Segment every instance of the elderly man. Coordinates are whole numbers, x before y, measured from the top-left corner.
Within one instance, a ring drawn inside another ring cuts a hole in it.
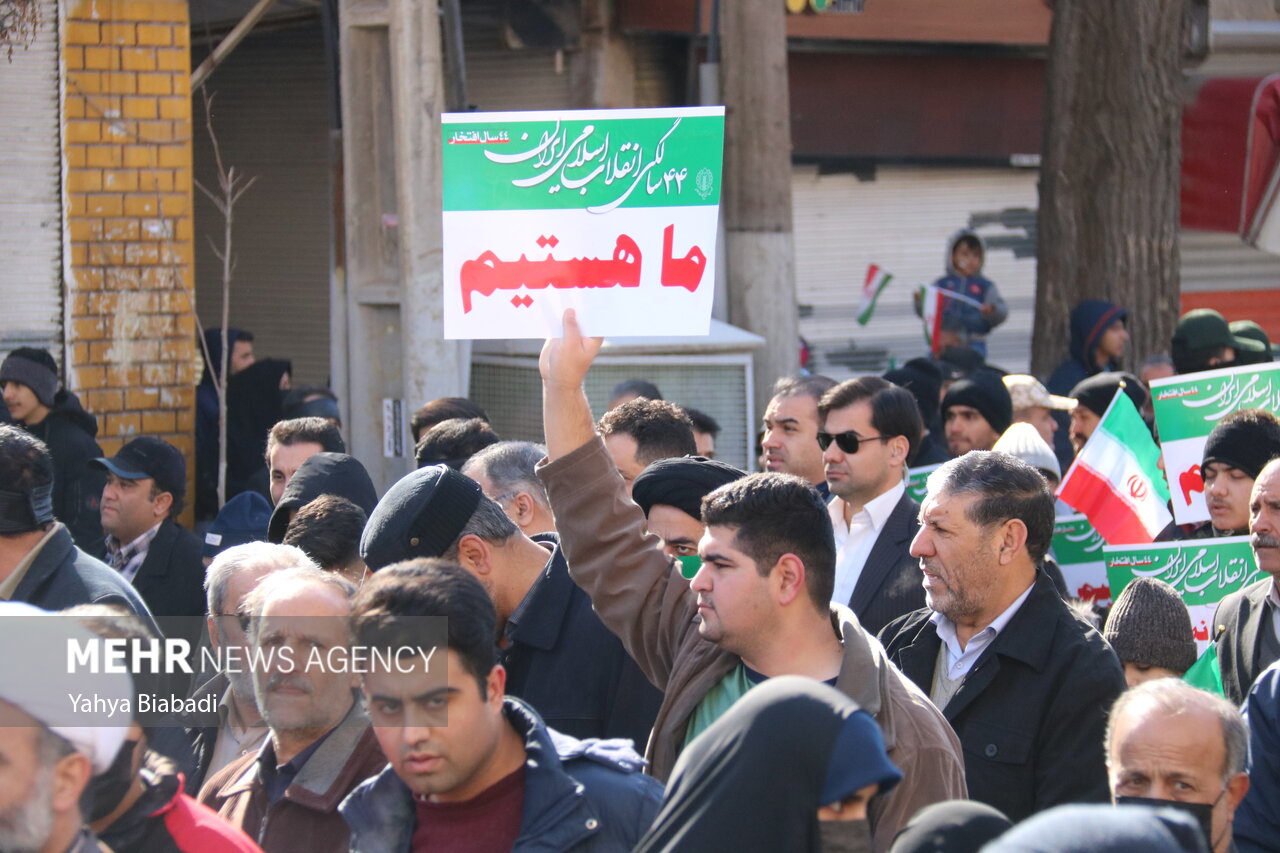
[[[1224,597],[1216,609],[1214,621],[1218,660],[1226,699],[1236,705],[1241,704],[1259,673],[1280,657],[1280,460],[1274,459],[1264,466],[1254,483],[1250,506],[1249,530],[1257,566],[1267,577]]]
[[[1232,821],[1237,808],[1249,788],[1249,778],[1244,771],[1248,739],[1247,727],[1238,712],[1224,700],[1172,678],[1149,681],[1124,693],[1112,709],[1106,732],[1107,767],[1112,798],[1119,804],[1130,803],[1171,807],[1188,812],[1198,819],[1211,853],[1227,853],[1232,847]]]
[[[304,553],[292,546],[253,542],[230,548],[220,553],[209,566],[205,581],[207,605],[207,632],[213,653],[225,666],[193,693],[197,696],[213,695],[217,704],[217,725],[197,725],[189,730],[196,764],[187,772],[186,791],[194,795],[199,792],[205,779],[246,754],[258,751],[266,737],[267,731],[254,696],[252,673],[240,662],[246,659],[250,651],[241,623],[241,608],[246,598],[264,577],[280,569],[316,566]]]
[[[498,504],[483,495],[478,484],[444,465],[421,468],[398,481],[381,500],[369,520],[361,543],[362,556],[372,573],[397,562],[420,557],[446,557],[475,575],[492,598],[497,614],[496,634],[508,692],[536,707],[548,725],[573,737],[627,737],[640,744],[645,742],[662,698],[593,611],[589,597],[574,585],[556,534],[543,534],[534,539],[524,535]],[[633,401],[613,411],[624,411],[628,406],[651,401]]]
[[[350,644],[350,598],[355,588],[339,575],[314,568],[290,568],[268,575],[247,598],[248,638],[259,662],[252,665],[255,699],[271,734],[258,752],[244,755],[207,780],[199,800],[253,837],[267,853],[304,850],[310,853],[346,853],[350,834],[336,807],[361,780],[377,773],[386,763],[356,695],[359,683],[355,659],[344,659]],[[323,662],[313,666],[313,653]]]
[[[573,311],[565,315],[565,338],[548,340],[541,356],[548,463],[538,469],[557,515],[576,522],[561,527],[572,575],[590,597],[605,624],[618,635],[653,683],[666,691],[647,750],[654,776],[667,780],[682,749],[752,687],[770,676],[789,674],[829,680],[877,718],[892,761],[904,771],[904,782],[872,803],[870,820],[875,850],[884,853],[897,830],[922,806],[964,796],[963,761],[957,741],[936,708],[890,664],[883,651],[847,608],[831,605],[836,551],[826,507],[807,480],[771,472],[735,480],[706,495],[701,508],[706,530],[698,545],[701,566],[691,581],[681,576],[655,536],[645,535],[646,520],[627,493],[593,427],[583,382],[602,340],[582,337]]]
[[[505,694],[505,669],[497,662],[493,642],[496,613],[484,589],[467,571],[444,560],[415,560],[378,571],[355,599],[352,622],[359,646],[385,653],[399,651],[394,666],[372,666],[362,679],[374,730],[390,766],[360,786],[342,805],[342,814],[353,829],[353,850],[386,853],[444,850],[620,851],[632,849],[657,812],[662,786],[641,771],[642,762],[625,741],[583,741],[550,732],[535,708]],[[420,645],[430,642],[437,653],[422,662]],[[433,630],[431,625],[447,621],[447,628]]]
[[[817,443],[817,434],[819,427],[818,402],[825,393],[837,384],[826,376],[815,375],[779,379],[773,389],[773,396],[767,406],[764,416],[761,443],[764,471],[790,474],[800,477],[814,486],[825,496],[827,491],[822,450]]]
[[[844,382],[827,392],[818,404],[822,428],[817,439],[823,450],[827,483],[833,498],[828,505],[838,547],[833,603],[849,605],[867,631],[875,633],[894,619],[924,606],[924,594],[916,564],[908,549],[917,529],[919,505],[905,493],[906,468],[924,431],[917,404],[911,393],[873,375]]]
[[[22,601],[52,611],[79,604],[91,603],[116,604],[132,611],[152,628],[155,624],[147,607],[131,584],[110,568],[76,546],[67,527],[55,518],[53,504],[55,469],[46,445],[16,426],[0,425],[0,600]]]
[[[126,672],[72,672],[67,663],[68,642],[75,641],[83,648],[96,642],[95,635],[68,617],[54,615],[20,602],[0,602],[0,644],[7,652],[0,656],[0,849],[9,853],[98,853],[102,849],[82,817],[81,802],[95,775],[107,773],[127,740],[128,720],[113,720],[105,711],[78,708],[66,698],[69,694],[87,692],[103,702],[103,708],[127,706],[133,693],[132,681]]]
[[[555,525],[544,487],[536,478],[535,465],[547,453],[544,446],[530,442],[516,441],[503,441],[489,446],[473,455],[462,468],[461,472],[477,482],[486,496],[498,503],[526,536],[544,533],[555,533]]]
[[[1054,503],[1043,476],[1024,462],[1004,453],[972,452],[945,464],[932,473],[911,553],[919,558],[928,607],[891,623],[880,634],[892,659],[941,709],[964,745],[970,797],[998,808],[1015,822],[1058,804],[1106,800],[1106,775],[1101,748],[1107,707],[1126,688],[1120,662],[1098,633],[1070,610],[1039,566],[1048,548],[1054,527]]]

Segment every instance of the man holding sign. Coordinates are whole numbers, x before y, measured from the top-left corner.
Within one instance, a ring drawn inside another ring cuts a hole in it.
[[[1243,409],[1226,415],[1206,438],[1201,472],[1204,484],[1204,494],[1210,520],[1199,526],[1184,538],[1201,538],[1244,535],[1249,533],[1250,501],[1256,478],[1265,464],[1271,459],[1280,455],[1280,419],[1271,413],[1260,409]]]
[[[1241,704],[1258,674],[1280,656],[1280,562],[1280,459],[1273,459],[1262,470],[1255,482],[1251,500],[1249,531],[1257,566],[1269,576],[1223,598],[1213,619],[1225,698],[1237,705]]]

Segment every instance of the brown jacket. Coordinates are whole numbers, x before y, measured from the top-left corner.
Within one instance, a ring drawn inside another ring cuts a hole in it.
[[[250,752],[228,765],[207,780],[200,793],[199,801],[256,840],[266,853],[347,853],[349,846],[349,829],[337,809],[343,798],[365,779],[377,775],[387,763],[358,700],[346,717],[305,763],[280,800],[268,808],[266,795],[259,773],[259,752]]]
[[[652,774],[664,782],[672,771],[693,712],[703,698],[741,659],[702,639],[697,630],[695,596],[656,538],[645,533],[645,515],[626,495],[625,487],[599,437],[560,459],[539,465],[538,474],[546,486],[572,577],[589,595],[604,624],[616,633],[646,676],[665,693],[646,752]],[[886,851],[896,832],[922,807],[943,800],[967,797],[961,744],[935,705],[890,662],[878,641],[864,630],[848,607],[832,606],[832,627],[843,639],[846,656],[835,686],[877,718],[890,757],[905,777],[893,791],[872,803],[871,816],[876,852]]]

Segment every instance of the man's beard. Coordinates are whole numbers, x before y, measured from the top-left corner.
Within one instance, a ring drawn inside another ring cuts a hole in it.
[[[29,794],[24,801],[0,813],[0,849],[8,853],[39,853],[53,833],[54,816],[52,804],[53,780],[53,766],[42,766],[38,770]]]

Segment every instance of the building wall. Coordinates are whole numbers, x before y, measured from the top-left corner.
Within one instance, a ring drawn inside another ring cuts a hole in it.
[[[67,383],[99,421],[99,442],[108,454],[136,435],[155,435],[170,441],[187,455],[190,469],[194,448],[194,387],[200,378],[193,304],[191,104],[188,9],[185,0],[68,0],[63,11],[62,44],[65,83],[63,132],[66,313],[69,366]]]

